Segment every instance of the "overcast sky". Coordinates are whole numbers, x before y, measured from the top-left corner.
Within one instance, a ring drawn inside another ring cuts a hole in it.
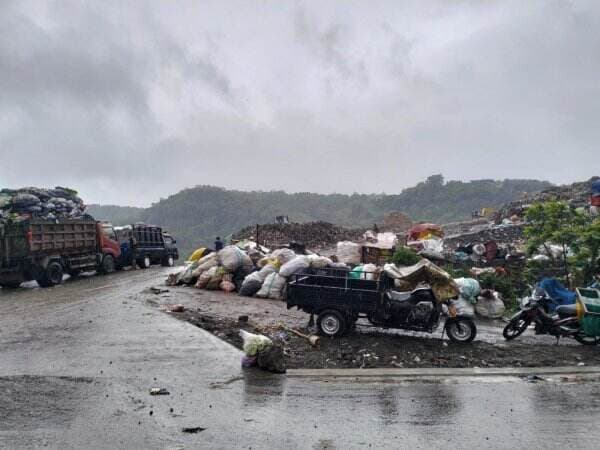
[[[203,183],[239,189],[333,192],[397,192],[437,172],[449,179],[508,178],[540,178],[559,183],[585,179],[600,172],[600,1],[585,1],[297,1],[77,1],[3,0],[0,4],[0,187],[69,185],[79,190],[86,202],[145,205],[187,187]]]

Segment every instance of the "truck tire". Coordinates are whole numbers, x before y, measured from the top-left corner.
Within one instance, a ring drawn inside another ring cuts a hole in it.
[[[163,259],[162,264],[163,266],[168,267],[172,267],[174,264],[174,259],[172,255],[169,255]]]
[[[109,274],[114,272],[116,268],[116,266],[114,258],[110,255],[105,255],[102,261],[100,269],[101,273],[105,274]]]
[[[36,280],[40,287],[51,287],[62,283],[63,273],[63,269],[61,264],[56,261],[51,261],[47,266],[40,278]]]
[[[320,312],[317,318],[317,327],[321,335],[328,337],[339,337],[345,333],[347,326],[345,316],[337,310],[327,310]]]
[[[137,263],[140,268],[145,269],[149,268],[151,264],[151,261],[149,256],[145,256],[137,260]]]

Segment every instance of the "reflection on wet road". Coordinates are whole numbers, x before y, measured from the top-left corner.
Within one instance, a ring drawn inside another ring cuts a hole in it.
[[[391,382],[313,381],[239,369],[240,352],[202,330],[147,306],[136,295],[142,290],[163,281],[165,269],[155,269],[80,279],[47,290],[28,288],[0,293],[0,448],[284,448],[288,449],[409,448],[596,448],[600,435],[596,424],[600,418],[600,384],[529,382],[514,379],[507,382],[440,380],[436,382]],[[171,395],[149,396],[149,388],[165,386]],[[206,428],[197,434],[182,433],[182,427]]]

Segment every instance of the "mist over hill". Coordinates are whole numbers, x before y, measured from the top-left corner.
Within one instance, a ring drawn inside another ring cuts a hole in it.
[[[417,221],[449,222],[469,218],[472,211],[485,207],[499,207],[503,204],[517,199],[525,193],[533,193],[552,186],[548,181],[509,179],[498,181],[494,180],[452,181],[445,182],[442,175],[433,175],[415,186],[404,190],[399,194],[340,194],[288,193],[281,191],[239,191],[210,186],[198,186],[183,190],[146,208],[93,205],[89,205],[88,212],[98,219],[112,221],[116,226],[140,221],[161,225],[175,235],[183,256],[200,245],[212,246],[215,236],[225,237],[248,225],[273,222],[277,215],[287,215],[292,222],[303,222],[319,220],[350,227],[367,226],[382,222],[384,214],[394,211],[401,211]]]

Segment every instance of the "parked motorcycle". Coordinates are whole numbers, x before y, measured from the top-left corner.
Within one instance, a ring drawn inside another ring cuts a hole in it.
[[[453,301],[443,302],[438,301],[430,288],[420,288],[410,292],[387,291],[386,296],[387,300],[385,304],[387,308],[374,310],[368,317],[371,323],[378,326],[428,332],[430,333],[437,329],[440,322],[444,316],[444,330],[452,342],[469,343],[476,337],[477,329],[472,317],[465,314]]]
[[[520,306],[520,311],[514,315],[506,326],[503,331],[503,335],[506,340],[512,340],[519,336],[526,331],[530,324],[535,323],[535,334],[547,334],[556,337],[557,343],[561,337],[569,337],[584,345],[596,345],[600,342],[600,338],[586,335],[581,328],[579,322],[577,315],[577,304],[561,305],[554,307],[554,302],[543,289],[537,287],[533,289],[532,295],[523,299]],[[554,314],[550,313],[550,308],[554,308]]]

